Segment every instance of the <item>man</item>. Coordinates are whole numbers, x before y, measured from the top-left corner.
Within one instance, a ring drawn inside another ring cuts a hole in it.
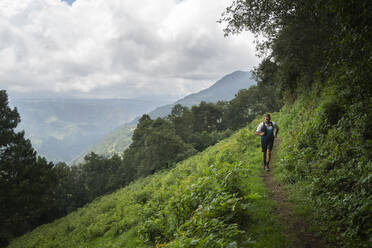
[[[271,118],[269,114],[265,114],[264,118],[264,122],[260,123],[255,133],[257,136],[261,136],[261,143],[263,155],[263,166],[264,170],[269,171],[270,169],[269,165],[271,156],[271,152],[273,148],[274,140],[277,136],[279,129],[278,125],[274,122],[271,122]]]

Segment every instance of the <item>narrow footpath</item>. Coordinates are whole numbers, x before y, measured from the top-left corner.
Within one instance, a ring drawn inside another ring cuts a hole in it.
[[[274,213],[281,218],[285,227],[286,235],[288,239],[293,241],[293,248],[325,248],[330,247],[322,239],[316,236],[311,232],[309,230],[309,226],[303,217],[298,215],[294,214],[293,209],[293,204],[289,201],[285,191],[281,187],[281,185],[275,182],[271,172],[263,172],[262,177],[263,177],[263,181],[267,188],[269,193],[269,197],[276,203]],[[275,147],[273,153],[275,157]],[[275,166],[275,162],[273,165]]]
[[[276,202],[275,214],[279,216],[283,221],[286,225],[286,233],[288,238],[293,241],[293,248],[323,248],[328,247],[325,243],[313,234],[308,231],[308,226],[304,219],[300,216],[294,215],[291,204],[283,191],[280,186],[274,182],[273,177],[270,172],[263,172],[263,180],[268,189],[270,198]]]

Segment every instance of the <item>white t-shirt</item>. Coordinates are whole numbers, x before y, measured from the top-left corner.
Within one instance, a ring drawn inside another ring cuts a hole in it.
[[[261,132],[265,131],[263,129],[263,125],[265,125],[268,131],[269,130],[270,130],[274,128],[279,129],[278,125],[274,122],[273,121],[271,126],[270,123],[268,124],[264,122],[261,122],[257,128],[256,132],[257,130],[257,132]]]

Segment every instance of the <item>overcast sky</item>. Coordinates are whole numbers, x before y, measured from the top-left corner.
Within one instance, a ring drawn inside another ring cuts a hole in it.
[[[246,33],[237,36],[225,38],[222,31],[223,26],[216,22],[225,8],[231,4],[230,0],[77,0],[0,0],[0,89],[5,89],[12,95],[91,97],[104,98],[130,98],[149,95],[167,95],[177,98],[208,87],[223,76],[236,70],[247,71],[258,64],[254,48],[253,35]]]

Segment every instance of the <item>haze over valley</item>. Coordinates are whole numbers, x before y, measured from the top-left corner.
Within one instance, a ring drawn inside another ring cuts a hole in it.
[[[17,130],[25,130],[25,136],[30,139],[34,147],[40,156],[44,156],[49,160],[56,162],[68,162],[96,142],[103,136],[117,127],[122,124],[130,121],[136,117],[151,110],[157,106],[167,103],[166,100],[158,99],[147,100],[131,99],[85,99],[69,98],[71,99],[59,98],[52,99],[46,98],[17,98],[11,101],[11,106],[16,106],[21,116],[21,122]]]

